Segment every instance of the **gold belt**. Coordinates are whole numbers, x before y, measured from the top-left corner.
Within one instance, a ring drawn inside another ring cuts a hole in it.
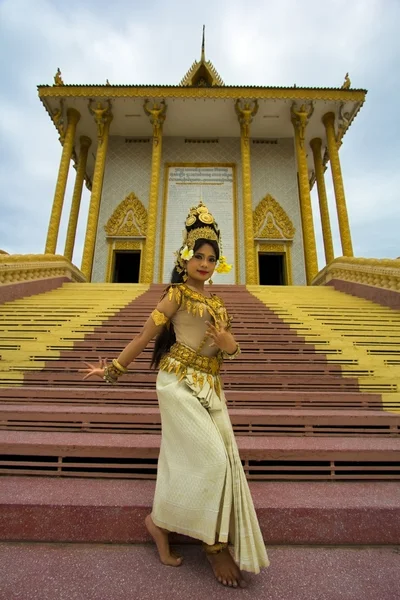
[[[190,367],[214,375],[218,375],[219,373],[220,367],[222,360],[219,355],[211,357],[204,356],[197,353],[196,351],[181,343],[177,342],[172,345],[168,353],[162,359],[160,363],[160,369],[167,370],[171,368],[173,361],[177,361],[185,367]]]

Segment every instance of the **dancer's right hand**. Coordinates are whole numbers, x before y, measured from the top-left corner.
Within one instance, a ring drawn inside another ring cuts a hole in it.
[[[87,374],[83,377],[83,381],[93,376],[97,376],[101,378],[103,378],[104,374],[104,370],[107,365],[107,359],[103,359],[101,358],[99,359],[99,363],[97,366],[89,363],[84,362],[84,364],[88,367],[85,369],[79,369],[78,372],[82,372]]]

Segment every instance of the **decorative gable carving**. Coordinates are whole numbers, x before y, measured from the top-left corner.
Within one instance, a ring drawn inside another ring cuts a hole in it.
[[[282,239],[293,240],[295,233],[295,229],[290,219],[287,214],[277,201],[268,193],[259,203],[253,213],[253,232],[255,238],[270,239]]]
[[[147,226],[147,212],[144,206],[134,193],[131,193],[121,202],[115,210],[105,226],[105,230],[108,236],[133,237],[142,237],[146,236]]]

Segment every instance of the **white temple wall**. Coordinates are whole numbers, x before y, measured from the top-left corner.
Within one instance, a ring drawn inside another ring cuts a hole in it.
[[[148,208],[151,171],[152,140],[127,142],[124,137],[111,136],[109,140],[95,249],[92,281],[105,282],[107,263],[107,245],[104,227],[115,208],[133,191],[147,209]],[[294,147],[292,139],[279,139],[276,144],[251,143],[251,156],[253,209],[268,192],[280,203],[291,219],[296,230],[292,248],[293,282],[296,286],[305,284],[305,271],[300,212],[297,183]],[[215,143],[199,143],[175,137],[163,137],[163,144],[159,191],[154,282],[158,282],[160,273],[162,214],[164,198],[165,163],[231,163],[236,165],[237,237],[237,252],[239,267],[238,283],[245,283],[245,268],[240,138],[221,138]],[[234,241],[231,237],[233,214],[232,207],[226,206],[223,219],[216,217],[222,233],[223,250],[229,262],[234,262]],[[174,241],[174,251],[180,247],[187,209],[169,206],[175,213],[169,224],[170,229],[166,234],[169,239]],[[212,186],[203,185],[202,190],[205,203],[212,193]],[[230,283],[231,275],[216,275],[215,281],[219,283]],[[169,268],[163,266],[162,281],[169,282]],[[164,257],[172,251],[168,246],[164,253]],[[189,204],[197,204],[200,197]]]
[[[115,136],[111,136],[108,145],[102,194],[94,256],[92,278],[92,282],[104,282],[106,278],[107,256],[108,251],[104,227],[117,206],[133,191],[147,209],[149,202],[149,189],[151,173],[151,166],[152,144],[151,138],[143,138],[147,141],[133,141],[129,138]]]
[[[252,187],[253,210],[268,193],[279,203],[289,216],[296,230],[292,248],[293,285],[306,285],[306,280],[300,207],[299,201],[294,143],[293,139],[287,138],[282,138],[273,143],[255,143],[252,139],[251,150]]]

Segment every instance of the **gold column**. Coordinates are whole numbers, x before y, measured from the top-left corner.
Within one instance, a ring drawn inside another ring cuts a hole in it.
[[[70,162],[73,150],[76,128],[78,122],[80,118],[80,114],[77,110],[69,108],[67,111],[68,122],[64,140],[57,181],[48,231],[45,249],[45,253],[55,254],[56,250],[59,229],[63,204],[69,169]]]
[[[83,184],[85,175],[88,152],[91,143],[91,139],[85,136],[80,136],[80,151],[78,160],[75,184],[73,194],[68,227],[64,255],[68,260],[72,261],[72,258],[74,246],[79,212],[81,200]]]
[[[111,106],[109,101],[105,107],[98,101],[96,108],[92,108],[91,102],[89,105],[89,110],[94,116],[95,121],[97,125],[98,137],[98,141],[90,201],[84,247],[81,268],[82,273],[85,275],[87,281],[91,281],[92,268],[97,229],[105,165],[108,143],[110,124],[112,120]]]
[[[151,176],[149,198],[148,218],[142,275],[142,283],[153,283],[157,219],[158,195],[162,147],[162,127],[165,120],[166,108],[165,101],[161,101],[160,104],[154,104],[152,108],[149,108],[149,101],[144,102],[144,111],[148,115],[153,126],[153,136],[152,155]]]
[[[325,127],[327,139],[327,143],[332,175],[338,218],[343,256],[353,256],[352,244],[347,210],[343,183],[337,143],[334,126],[335,116],[333,112],[329,112],[323,116],[322,121]]]
[[[330,264],[334,258],[333,244],[331,230],[324,175],[324,171],[321,154],[322,142],[320,138],[313,138],[310,143],[313,153],[315,172],[318,193],[320,213],[323,237],[324,248],[326,264]]]
[[[305,149],[305,130],[308,120],[311,116],[313,109],[312,105],[308,106],[302,105],[298,111],[293,103],[291,110],[291,120],[294,128],[298,173],[298,179],[302,227],[305,258],[306,273],[307,285],[311,284],[318,271],[318,267],[311,201],[307,159]]]
[[[238,99],[235,104],[235,108],[241,128],[241,151],[242,173],[243,199],[244,232],[246,263],[246,284],[257,284],[258,282],[256,263],[253,226],[253,215],[252,198],[251,175],[250,138],[250,125],[258,110],[258,105],[257,101],[242,103]]]

